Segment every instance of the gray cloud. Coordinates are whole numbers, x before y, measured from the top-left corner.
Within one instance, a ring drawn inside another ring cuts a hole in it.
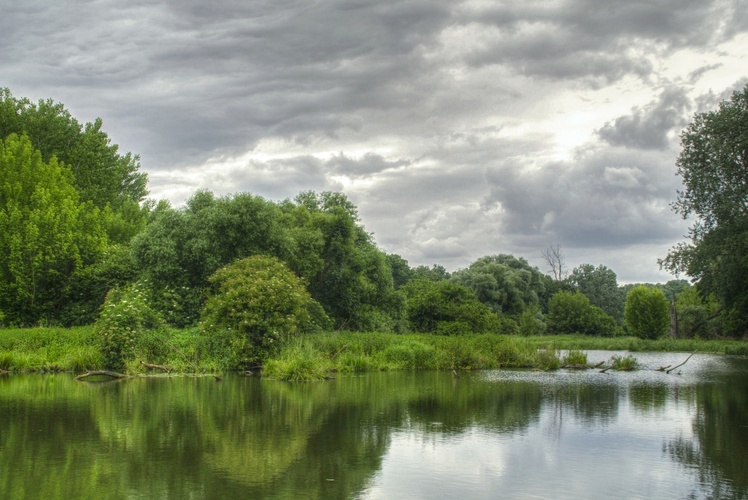
[[[675,129],[681,129],[687,122],[687,112],[690,108],[690,102],[684,90],[680,88],[670,88],[663,91],[656,102],[651,103],[643,109],[634,108],[631,115],[618,117],[612,122],[607,123],[597,132],[600,137],[611,145],[643,149],[666,149],[669,144],[669,134]]]
[[[273,199],[284,199],[305,190],[343,190],[358,206],[363,222],[386,251],[399,253],[415,264],[439,263],[454,269],[489,253],[516,253],[532,260],[546,244],[557,241],[570,250],[569,261],[596,257],[595,263],[629,265],[633,281],[645,281],[644,272],[628,261],[637,251],[660,255],[683,235],[682,222],[667,208],[679,183],[673,170],[677,149],[674,139],[691,112],[714,108],[730,82],[742,77],[736,41],[748,31],[748,4],[739,0],[635,2],[604,0],[571,0],[563,2],[473,2],[468,0],[176,1],[67,0],[59,2],[0,0],[1,86],[8,86],[16,96],[56,99],[83,121],[102,116],[105,130],[125,150],[140,154],[154,193],[180,203],[201,187],[222,194],[248,191]]]

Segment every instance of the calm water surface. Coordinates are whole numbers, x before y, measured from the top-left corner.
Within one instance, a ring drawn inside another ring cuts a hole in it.
[[[0,376],[0,498],[412,498],[748,498],[748,359],[695,355],[677,373],[656,372],[656,367],[683,362],[687,354],[635,354],[643,368],[631,373],[491,371],[464,373],[457,379],[450,373],[380,373],[340,377],[335,381],[293,384],[231,375],[219,383],[211,378],[163,377],[93,384],[75,381],[69,374]],[[590,362],[607,360],[613,352],[589,351]]]

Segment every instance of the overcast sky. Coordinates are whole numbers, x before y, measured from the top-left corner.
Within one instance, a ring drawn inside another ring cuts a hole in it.
[[[149,174],[151,196],[179,206],[200,188],[223,194],[248,192],[278,201],[308,190],[341,190],[358,206],[363,224],[384,251],[402,255],[412,266],[438,264],[454,271],[485,255],[511,252],[548,272],[540,253],[551,244],[559,244],[570,268],[586,263],[606,265],[617,273],[620,283],[672,280],[655,262],[686,234],[688,225],[669,209],[681,182],[674,172],[680,132],[696,112],[710,109],[748,81],[748,2],[741,0],[569,0],[565,1],[359,0],[98,0],[92,1],[0,0],[0,87],[8,87],[14,96],[61,101],[79,121],[102,117],[105,130],[122,150],[140,154],[142,169]]]

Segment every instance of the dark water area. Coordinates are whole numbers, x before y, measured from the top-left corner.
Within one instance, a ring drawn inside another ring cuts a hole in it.
[[[218,382],[209,377],[154,377],[93,384],[77,381],[70,375],[0,375],[0,498],[356,498],[367,499],[394,498],[748,498],[748,359],[695,354],[685,365],[668,375],[655,368],[682,362],[687,353],[635,353],[642,366],[637,372],[559,371],[551,373],[501,370],[454,374],[430,372],[342,375],[332,382],[288,383],[235,375]],[[613,352],[589,351],[589,362],[608,359]]]

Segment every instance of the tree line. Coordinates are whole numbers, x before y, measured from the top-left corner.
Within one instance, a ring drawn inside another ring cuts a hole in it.
[[[288,332],[318,330],[420,332],[450,335],[472,332],[492,332],[523,335],[560,334],[663,336],[674,324],[673,335],[703,337],[742,336],[748,319],[748,252],[748,166],[748,86],[713,112],[698,114],[683,135],[684,148],[677,162],[685,187],[673,205],[677,212],[696,219],[690,244],[681,244],[660,262],[664,268],[693,277],[694,284],[678,279],[662,285],[619,286],[615,272],[603,265],[583,264],[567,272],[560,247],[552,245],[541,253],[550,267],[547,275],[521,257],[505,254],[487,255],[452,274],[440,265],[411,267],[403,257],[382,251],[362,224],[355,206],[340,192],[307,192],[278,203],[246,192],[226,197],[199,190],[180,208],[147,199],[147,177],[140,169],[139,156],[121,152],[102,129],[101,119],[81,125],[61,104],[49,100],[33,103],[0,88],[0,323],[8,326],[114,324],[138,303],[131,332],[147,324],[243,331],[245,340],[258,349]]]

